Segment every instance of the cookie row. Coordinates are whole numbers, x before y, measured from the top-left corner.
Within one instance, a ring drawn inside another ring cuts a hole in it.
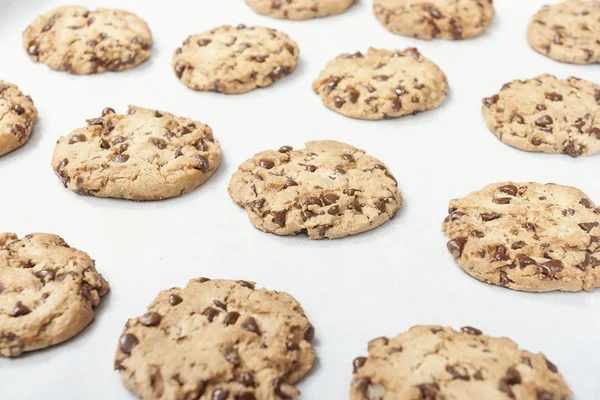
[[[160,292],[142,316],[128,320],[118,342],[114,366],[121,374],[124,385],[142,399],[204,399],[221,400],[292,399],[300,394],[294,384],[311,370],[316,356],[312,343],[316,332],[298,302],[290,294],[256,288],[254,282],[200,279],[192,279],[184,289],[173,288]],[[464,327],[460,332],[438,326],[417,326],[391,339],[383,337],[369,342],[369,356],[354,359],[350,399],[416,398],[437,399],[446,396],[492,398],[547,399],[564,399],[572,393],[555,366],[542,354],[533,354],[520,349],[510,339],[485,336],[476,328]],[[63,342],[76,335],[93,320],[95,308],[109,289],[109,285],[95,269],[94,263],[87,254],[69,247],[58,235],[32,234],[19,239],[13,234],[1,234],[0,239],[0,307],[11,311],[0,315],[0,355],[10,357]]]
[[[58,8],[38,17],[24,33],[23,42],[32,59],[46,63],[53,68],[79,74],[97,73],[107,71],[118,71],[137,66],[149,58],[152,41],[150,30],[145,22],[133,14],[123,10],[101,9],[91,11],[83,7],[69,6]],[[372,5],[375,16],[390,31],[401,35],[425,39],[441,38],[449,40],[467,39],[481,35],[490,25],[495,13],[492,0],[439,0],[434,2],[414,0],[375,0]],[[527,31],[528,42],[538,52],[559,61],[580,64],[600,63],[599,29],[597,22],[600,11],[600,3],[595,0],[567,0],[561,3],[543,7],[532,18]],[[356,0],[245,0],[256,12],[276,18],[300,20],[339,14],[348,9]]]

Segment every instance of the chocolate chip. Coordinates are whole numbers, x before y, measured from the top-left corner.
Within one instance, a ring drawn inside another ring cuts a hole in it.
[[[593,208],[591,203],[590,200],[586,199],[587,198],[582,198],[579,203],[580,204],[589,209]]]
[[[226,360],[238,368],[241,364],[241,360],[239,355],[238,350],[232,347],[228,347],[230,348],[225,349],[223,354]]]
[[[482,221],[487,222],[495,220],[501,217],[501,215],[497,213],[493,212],[489,213],[486,213],[480,214]]]
[[[366,363],[367,359],[366,357],[358,357],[353,360],[353,373],[356,373],[358,370],[360,368]]]
[[[183,300],[179,295],[175,294],[171,294],[169,297],[169,303],[173,306],[175,306],[181,303]]]
[[[199,39],[197,43],[198,43],[199,46],[203,47],[207,45],[213,41],[210,39]]]
[[[176,64],[174,69],[176,74],[178,78],[181,78],[186,68],[184,65],[180,64]]]
[[[503,205],[510,204],[511,202],[511,198],[505,197],[501,198],[495,198],[493,201],[494,203]]]
[[[299,350],[299,345],[294,341],[287,341],[286,344],[286,349],[289,351],[295,351]]]
[[[278,378],[274,380],[273,385],[275,394],[281,398],[282,399],[292,399],[292,396],[288,395],[287,393],[283,392],[281,387],[284,383],[283,378]]]
[[[284,227],[286,223],[286,218],[287,210],[284,210],[280,211],[271,211],[271,213],[270,213],[273,217],[272,222],[277,223],[280,227]]]
[[[251,283],[247,281],[242,280],[238,280],[237,283],[244,287],[255,290],[255,284]]]
[[[360,92],[358,90],[354,89],[350,89],[348,92],[349,100],[354,104],[357,102],[360,96]]]
[[[546,127],[549,125],[553,124],[553,120],[550,116],[546,115],[545,115],[535,121],[535,125],[536,125],[539,127],[545,128]]]
[[[445,370],[451,375],[453,380],[460,380],[469,381],[470,379],[469,375],[465,368],[461,366],[456,366],[446,365]]]
[[[87,140],[86,136],[82,134],[78,134],[71,137],[69,141],[69,144],[72,144],[82,142],[86,142]]]
[[[506,287],[511,283],[515,283],[508,277],[508,274],[504,271],[500,271],[500,285]]]
[[[16,103],[13,107],[14,112],[18,114],[18,115],[22,115],[26,111],[21,105],[17,104]]]
[[[471,231],[471,233],[472,236],[477,238],[481,238],[485,237],[485,233],[483,231],[479,230],[475,230]]]
[[[55,275],[55,270],[51,268],[46,268],[39,271],[35,272],[35,276],[40,279],[44,282],[50,281],[55,279],[56,273]]]
[[[518,262],[519,260],[519,265],[521,269],[525,268],[527,266],[532,265],[536,265],[537,267],[537,262],[533,259],[529,257],[522,255],[518,255],[517,258]]]
[[[482,99],[482,102],[485,106],[490,107],[495,104],[496,104],[499,99],[499,95],[495,94],[497,95],[490,96],[492,97]]]
[[[317,197],[309,197],[304,203],[305,206],[316,205],[322,207],[323,205],[322,201]]]
[[[217,310],[211,307],[209,307],[202,312],[202,315],[206,316],[209,322],[212,323],[215,317],[217,317],[220,312]]]
[[[317,169],[317,167],[313,165],[306,165],[305,167],[307,171],[312,173],[316,171]]]
[[[462,332],[467,334],[477,336],[482,335],[482,331],[479,330],[470,326],[464,326],[466,327],[462,327],[461,330]]]
[[[329,193],[322,196],[323,201],[322,201],[324,205],[329,205],[334,204],[339,200],[339,196],[336,196],[338,195],[331,193]]]
[[[252,332],[256,334],[261,335],[261,332],[259,327],[256,321],[253,317],[248,317],[247,319],[242,322],[241,327],[246,330]]]
[[[552,372],[554,373],[558,373],[558,369],[555,364],[554,364],[550,361],[547,359],[545,359],[546,364],[548,369]]]
[[[122,352],[126,354],[130,354],[134,347],[138,345],[139,341],[135,335],[131,334],[127,333],[127,334],[122,335],[119,340],[119,347]]]
[[[563,270],[563,263],[559,260],[551,260],[546,262],[538,264],[538,268],[540,272],[541,273],[546,276],[550,278],[554,278],[556,274]]]
[[[359,201],[358,198],[354,198],[353,201],[346,207],[350,210],[353,210],[359,213],[362,213],[362,206]]]
[[[511,247],[513,250],[517,250],[522,248],[526,246],[527,244],[526,242],[522,241],[517,241],[511,245]]]
[[[554,398],[554,394],[550,392],[543,390],[537,390],[536,393],[537,400],[558,400]]]
[[[314,338],[315,334],[315,330],[313,326],[310,324],[309,324],[304,333],[304,336],[303,336],[306,341],[311,342]]]
[[[160,323],[162,318],[160,314],[159,313],[150,311],[146,313],[140,317],[140,321],[143,325],[147,327],[151,327],[158,326]]]
[[[259,166],[266,169],[270,169],[274,167],[275,165],[275,163],[273,161],[264,159],[261,159],[259,163]]]
[[[130,157],[129,155],[125,154],[117,154],[112,157],[112,161],[116,162],[117,163],[123,163],[127,162]]]
[[[334,101],[336,108],[340,108],[345,104],[345,100],[338,96],[335,96]]]
[[[298,186],[298,183],[291,179],[288,179],[284,182],[283,189],[287,189],[289,187]]]
[[[293,150],[293,147],[289,146],[281,146],[278,151],[281,153],[287,153]]]
[[[229,391],[224,389],[218,389],[213,392],[212,400],[226,400],[229,396]]]
[[[234,312],[230,312],[227,314],[226,315],[224,319],[224,323],[228,326],[236,323],[240,315],[238,312],[232,311]]]
[[[506,261],[510,259],[509,255],[507,254],[507,250],[505,246],[503,245],[497,245],[492,260],[492,262],[497,261]]]
[[[498,190],[504,193],[508,194],[512,196],[516,196],[518,192],[518,190],[516,186],[512,185],[505,185],[500,187],[499,186]]]
[[[560,101],[564,98],[563,97],[561,94],[554,92],[550,93],[546,93],[545,96],[548,100],[555,101]],[[552,123],[551,121],[550,123]]]
[[[226,311],[227,309],[227,305],[222,302],[216,299],[214,299],[213,302],[214,305],[219,308]]]
[[[590,231],[598,226],[600,224],[597,222],[592,222],[588,223],[582,223],[578,224],[580,228],[588,233],[590,233]]]
[[[198,165],[194,168],[199,170],[202,172],[207,172],[209,168],[209,162],[207,158],[201,155],[196,155],[194,158],[197,164]]]
[[[338,205],[334,205],[328,209],[327,213],[331,215],[337,215],[339,212],[339,207]]]
[[[25,305],[18,301],[13,309],[9,315],[12,317],[18,317],[26,315],[32,312],[31,311],[26,305]]]
[[[255,386],[255,382],[252,374],[248,372],[244,372],[242,375],[241,380],[241,382],[244,386],[249,387],[253,387]]]
[[[238,394],[237,394],[235,398],[237,400],[256,400],[256,398],[253,393],[249,392],[242,392]]]
[[[21,137],[25,136],[26,132],[24,127],[18,124],[13,124],[11,127],[11,133],[15,136],[21,136]]]
[[[447,247],[448,251],[452,254],[454,258],[459,258],[462,254],[462,252],[467,241],[467,239],[463,237],[458,237],[447,242]]]

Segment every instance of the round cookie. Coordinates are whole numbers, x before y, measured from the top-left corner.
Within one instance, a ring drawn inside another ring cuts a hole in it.
[[[484,335],[474,327],[463,327],[460,332],[447,327],[435,326],[416,326],[390,339],[384,337],[372,340],[368,346],[368,357],[358,357],[353,362],[354,372],[350,396],[350,400],[390,400],[395,399],[418,400],[452,399],[521,400],[564,400],[572,394],[556,366],[541,353],[535,354],[522,350],[511,340],[505,337],[497,338]]]
[[[329,16],[342,13],[348,10],[357,0],[246,0],[246,3],[254,9],[257,13],[279,19],[300,20],[304,20]]]
[[[228,188],[229,194],[236,203],[246,209],[253,225],[262,231],[282,235],[293,235],[305,232],[310,239],[339,238],[371,230],[394,218],[402,205],[402,198],[395,179],[382,162],[349,145],[333,141],[314,141],[306,143],[305,149],[294,150],[289,146],[283,146],[277,151],[270,150],[260,153],[243,163],[232,177]]]
[[[99,8],[95,12],[79,6],[66,6],[57,8],[36,18],[23,34],[23,46],[33,61],[41,62],[56,70],[66,71],[72,74],[84,74],[101,73],[107,71],[120,71],[134,67],[146,61],[150,56],[149,50],[152,44],[151,32],[145,22],[132,13],[123,10]]]
[[[591,82],[571,77],[565,80],[558,79],[551,75],[546,74],[524,81],[517,80],[504,85],[499,93],[483,100],[482,111],[490,130],[504,143],[522,150],[549,153],[567,154],[573,157],[590,155],[600,152],[600,119],[595,117],[600,115],[600,86]]]
[[[33,125],[37,117],[37,111],[31,98],[20,92],[17,86],[4,81],[0,80],[0,156],[4,155],[20,147],[28,141]]]
[[[313,91],[320,95],[322,101],[329,108],[348,117],[369,120],[376,120],[394,118],[437,108],[443,101],[448,91],[446,76],[437,65],[424,57],[414,48],[408,48],[402,51],[379,50],[370,48],[365,56],[359,52],[352,54],[343,54],[329,62],[313,83]]]
[[[300,305],[290,294],[255,288],[254,283],[245,281],[211,280],[201,278],[190,281],[184,289],[174,288],[161,292],[143,315],[129,320],[120,338],[115,358],[115,369],[120,371],[125,386],[141,398],[148,400],[196,399],[201,400],[278,400],[295,398],[301,393],[292,385],[308,373],[315,359],[315,350],[310,343],[314,336],[314,329],[307,319]]]
[[[527,36],[528,42],[534,50],[548,57],[561,62],[577,64],[587,64],[600,63],[600,0],[568,0],[549,6],[545,6],[534,15],[528,27]]]
[[[15,357],[27,352],[48,347],[65,341],[75,336],[94,320],[94,309],[109,290],[109,285],[100,274],[96,272],[94,261],[85,253],[69,247],[62,238],[55,235],[37,233],[25,236],[20,240],[14,233],[1,233],[0,238],[0,356]]]
[[[130,106],[127,115],[120,115],[110,108],[104,109],[101,117],[88,120],[88,125],[60,138],[55,148],[51,165],[57,175],[66,187],[81,195],[120,198],[139,201],[158,200],[174,197],[190,192],[208,180],[219,166],[221,159],[221,151],[219,143],[213,136],[211,128],[197,121],[172,115],[166,112]]]
[[[188,37],[180,48],[174,52],[172,65],[178,78],[189,87],[195,90],[212,91],[229,94],[239,94],[248,92],[254,89],[268,86],[293,72],[298,62],[299,50],[295,42],[285,34],[265,27],[248,27],[240,24],[236,27],[224,26],[199,34]]]
[[[495,14],[493,0],[374,0],[373,5],[374,14],[386,29],[394,33],[406,36],[429,40],[435,38],[450,40],[457,40],[466,39],[478,36],[487,30]]]
[[[443,224],[443,231],[451,239],[446,246],[462,269],[474,278],[487,283],[530,292],[591,290],[600,286],[600,209],[581,191],[571,187],[549,184],[504,182],[492,184],[463,198],[450,201],[449,214]]]

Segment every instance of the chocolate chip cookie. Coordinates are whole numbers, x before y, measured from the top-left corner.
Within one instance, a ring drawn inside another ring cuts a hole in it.
[[[449,214],[443,224],[443,230],[450,239],[446,246],[463,270],[480,281],[517,290],[533,292],[591,290],[600,286],[600,210],[582,191],[571,187],[549,184],[504,182],[492,184],[463,198],[450,201]]]
[[[371,230],[394,218],[402,205],[402,198],[395,179],[382,162],[349,145],[333,141],[314,141],[306,143],[306,149],[294,150],[289,146],[283,146],[278,151],[268,150],[260,153],[243,163],[232,177],[228,189],[230,195],[235,202],[246,209],[253,225],[262,231],[282,235],[294,235],[305,232],[310,239],[339,238]]]
[[[20,239],[13,233],[1,233],[0,238],[0,356],[9,357],[16,357],[26,352],[44,348],[63,342],[75,336],[94,320],[94,309],[109,290],[109,285],[96,270],[94,262],[87,254],[68,246],[63,239],[55,235],[37,233],[28,235]]]
[[[424,57],[414,48],[408,48],[402,51],[397,50],[391,51],[370,48],[365,56],[359,52],[352,54],[343,54],[330,61],[313,83],[314,92],[319,94],[324,104],[329,108],[348,117],[369,120],[376,120],[394,118],[438,108],[448,93],[448,86],[446,76],[437,65]]]
[[[534,50],[548,57],[561,62],[580,64],[587,64],[600,63],[600,0],[568,0],[563,2],[544,7],[533,16],[528,28],[527,35],[529,43]]]
[[[304,20],[328,16],[342,13],[349,9],[357,0],[246,0],[246,3],[254,9],[257,13],[280,19],[299,20]]]
[[[486,336],[480,330],[468,326],[456,331],[451,328],[438,326],[416,326],[390,339],[384,337],[372,340],[368,346],[368,357],[357,357],[353,363],[354,372],[350,396],[351,400],[394,399],[471,399],[504,400],[514,399],[525,400],[564,400],[572,394],[556,366],[541,353],[535,354],[522,350],[511,339]]]
[[[219,143],[213,136],[211,128],[197,121],[172,115],[166,112],[130,106],[127,114],[121,115],[106,107],[99,118],[88,119],[86,128],[77,129],[59,139],[55,148],[51,165],[57,175],[65,186],[78,194],[128,199],[137,201],[158,200],[174,197],[190,192],[208,180],[219,166],[221,159],[221,151]]]
[[[16,85],[0,80],[0,156],[4,155],[20,147],[28,141],[33,125],[37,117],[37,111],[31,98],[21,93]]]
[[[559,79],[551,75],[546,74],[523,81],[518,80],[505,84],[499,93],[483,99],[482,111],[489,128],[504,143],[522,150],[549,153],[564,153],[573,157],[590,155],[600,152],[600,113],[600,86],[591,82],[571,77],[565,80]]]
[[[373,5],[374,14],[387,30],[397,34],[428,40],[438,38],[449,40],[458,40],[472,38],[480,35],[487,30],[495,14],[492,0],[374,0]]]
[[[315,359],[315,350],[310,343],[316,332],[307,319],[300,305],[290,294],[262,289],[255,289],[255,283],[245,281],[211,280],[201,278],[190,281],[184,289],[174,288],[161,292],[143,315],[129,320],[120,338],[115,360],[115,369],[120,371],[125,386],[145,400],[206,399],[269,400],[290,399],[300,394],[293,384],[308,373]]]
[[[151,33],[146,23],[135,15],[123,10],[101,8],[94,11],[78,6],[67,6],[54,9],[36,18],[23,34],[23,46],[33,61],[41,62],[56,70],[66,71],[73,74],[90,74],[108,71],[120,71],[138,66],[149,58],[152,39]]]
[[[270,85],[293,72],[298,62],[299,50],[295,42],[285,34],[265,27],[248,27],[243,24],[236,27],[224,26],[199,34],[188,37],[180,48],[176,50],[173,58],[172,65],[178,78],[189,87],[195,90],[219,92],[229,94],[239,94]]]

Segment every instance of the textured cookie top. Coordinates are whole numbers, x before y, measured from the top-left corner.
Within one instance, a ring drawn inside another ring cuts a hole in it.
[[[184,289],[175,288],[161,292],[141,317],[129,320],[121,337],[116,355],[115,368],[120,371],[125,385],[143,399],[260,400],[277,400],[295,398],[299,393],[292,384],[308,373],[315,359],[315,351],[310,342],[314,336],[314,330],[308,321],[299,303],[289,294],[255,288],[254,283],[243,281],[213,280],[201,278],[189,282]]]
[[[493,0],[374,0],[373,4],[374,14],[387,29],[398,34],[424,39],[442,38],[448,40],[456,40],[472,38],[481,34],[488,28],[494,16]]]
[[[58,236],[40,233],[28,235],[19,240],[14,233],[1,233],[0,238],[0,356],[15,357],[22,353],[50,346],[65,341],[78,333],[94,319],[93,307],[99,304],[100,300],[109,290],[109,285],[95,269],[94,262],[87,254],[70,247]]]
[[[299,50],[295,42],[285,34],[269,28],[240,26],[224,26],[199,34],[188,37],[180,48],[175,51],[172,64],[176,74],[187,86],[195,90],[212,91],[230,94],[238,94],[247,92],[256,88],[268,86],[292,72],[297,65]]]
[[[44,63],[53,69],[66,71],[73,74],[86,74],[125,70],[134,67],[147,60],[150,56],[149,50],[152,44],[151,33],[146,23],[135,15],[126,11],[111,9],[100,9],[93,11],[77,6],[66,6],[57,8],[36,18],[23,34],[23,45],[32,60]]]
[[[315,141],[306,143],[306,149],[294,150],[289,146],[283,146],[278,151],[270,150],[260,153],[243,163],[232,177],[228,189],[233,200],[247,210],[251,221],[258,229],[280,235],[293,235],[306,232],[311,239],[328,238],[338,238],[370,230],[394,218],[402,203],[402,198],[395,179],[382,162],[349,145],[333,141]]]
[[[54,151],[52,167],[65,186],[79,194],[137,200],[158,200],[177,196],[191,191],[201,185],[214,173],[221,161],[220,143],[213,137],[211,128],[195,120],[175,116],[166,112],[130,106],[127,115],[116,114],[112,108],[104,109],[101,117],[88,120],[88,126],[75,130],[70,134],[59,139]]]
[[[313,83],[313,91],[319,95],[326,106],[334,111],[353,118],[373,120],[398,117],[436,108],[442,103],[448,91],[447,78],[437,65],[424,57],[414,48],[408,48],[402,51],[397,50],[391,51],[370,48],[365,56],[359,52],[352,54],[343,54],[329,62]]]
[[[28,140],[33,124],[37,117],[37,111],[31,98],[20,92],[17,86],[0,80],[0,156],[4,155],[21,146]]]
[[[439,326],[415,326],[408,331],[390,339],[383,337],[370,342],[368,347],[369,357],[359,357],[353,361],[354,371],[350,399],[355,400],[391,400],[395,399],[418,400],[448,400],[471,399],[502,400],[563,400],[572,394],[555,365],[546,359],[543,354],[535,354],[522,350],[510,339],[485,336],[477,328],[463,327],[460,332]]]
[[[449,214],[443,225],[443,231],[449,236],[448,249],[465,271],[480,280],[518,290],[538,292],[556,290],[568,291],[591,290],[600,285],[600,209],[581,191],[571,187],[549,184],[504,182],[490,185],[463,198],[450,201]]]
[[[524,81],[517,80],[504,85],[499,93],[483,100],[482,111],[489,127],[504,143],[523,150],[550,153],[564,153],[573,157],[594,154],[600,152],[600,86],[591,82],[571,77],[565,80],[558,79],[551,75],[544,74],[538,77]]]
[[[527,34],[530,45],[538,52],[558,61],[579,64],[585,64],[600,63],[600,1],[594,0],[569,0],[549,6],[545,6],[532,17]]]
[[[246,0],[246,3],[252,7],[257,13],[280,19],[303,20],[338,14],[345,12],[348,8],[354,4],[356,0]]]

